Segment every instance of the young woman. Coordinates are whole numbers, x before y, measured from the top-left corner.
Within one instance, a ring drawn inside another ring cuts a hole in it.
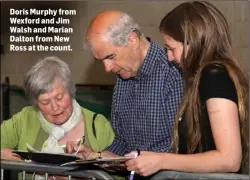
[[[178,62],[182,70],[185,80],[185,92],[182,104],[177,115],[175,126],[173,130],[173,137],[172,152],[166,153],[143,152],[136,158],[126,162],[127,170],[135,170],[135,172],[143,176],[147,176],[164,169],[191,172],[235,172],[248,173],[248,129],[249,125],[248,114],[248,101],[249,91],[248,76],[244,71],[238,60],[234,55],[227,21],[220,11],[213,5],[207,2],[197,1],[182,3],[166,15],[162,20],[159,27],[160,31],[163,36],[169,60]],[[133,152],[127,155],[131,155],[135,152]]]

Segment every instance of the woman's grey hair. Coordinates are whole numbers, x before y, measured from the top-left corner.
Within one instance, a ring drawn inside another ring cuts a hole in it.
[[[135,32],[139,37],[143,35],[140,31],[140,29],[139,25],[135,22],[133,18],[127,14],[123,12],[122,12],[120,17],[115,23],[110,25],[107,30],[107,38],[115,45],[127,45],[130,31],[131,32]]]
[[[39,96],[40,95],[53,89],[55,79],[58,78],[60,79],[72,98],[76,97],[75,96],[75,92],[76,90],[74,81],[72,79],[70,70],[68,64],[56,57],[47,57],[44,59],[40,60],[34,65],[31,68],[26,74],[23,81],[25,94],[32,105],[32,106],[37,107],[37,100]]]

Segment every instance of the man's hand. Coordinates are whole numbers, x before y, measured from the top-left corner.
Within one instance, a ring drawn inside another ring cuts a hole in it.
[[[13,153],[12,154],[13,149],[6,148],[2,148],[1,151],[1,159],[4,160],[9,160],[22,161],[21,157],[17,154]]]

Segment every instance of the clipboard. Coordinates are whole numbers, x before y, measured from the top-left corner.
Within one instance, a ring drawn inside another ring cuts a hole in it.
[[[61,164],[61,166],[70,166],[75,165],[79,166],[77,165],[95,164],[103,164],[112,165],[116,165],[120,163],[124,162],[128,160],[134,159],[136,157],[132,156],[134,157],[120,157],[106,158],[102,158],[86,160],[81,159]]]
[[[36,151],[34,152],[29,152],[17,150],[13,150],[12,152],[17,154],[22,157],[22,158],[27,160],[31,160],[35,162],[47,163],[61,165],[61,164],[69,162],[74,161],[80,160],[80,158],[75,155],[71,154],[64,154],[48,153]]]

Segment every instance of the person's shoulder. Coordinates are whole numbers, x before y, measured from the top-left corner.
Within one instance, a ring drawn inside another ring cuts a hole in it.
[[[27,115],[32,115],[37,113],[37,111],[34,107],[30,106],[25,106],[27,107],[23,107],[19,113]]]
[[[180,78],[181,79],[183,78],[183,74],[181,69],[179,65],[174,61],[172,61],[166,60],[167,67],[166,65],[165,71],[167,71],[167,75],[169,78],[169,76],[173,78],[174,79],[178,78],[178,79]]]
[[[224,75],[228,75],[228,72],[224,65],[216,63],[211,64],[207,65],[202,69],[201,74],[201,76],[204,77],[219,76]]]
[[[204,66],[203,70],[205,71],[216,70],[226,70],[225,66],[222,64],[216,63],[212,63],[210,64],[209,64],[205,66]]]
[[[110,123],[110,121],[103,115],[99,113],[94,112],[85,108],[81,107],[82,109],[83,114],[85,118],[84,119],[85,122],[87,127],[91,128],[93,125],[94,123],[96,127],[100,128],[104,128],[104,129],[108,127],[106,126],[111,126]]]
[[[31,111],[29,112],[33,111],[32,112],[37,110],[32,106],[26,106],[22,108],[22,111]]]
[[[82,114],[83,112],[84,116],[88,116],[87,117],[95,115],[94,114],[94,112],[81,106]]]
[[[168,60],[168,56],[166,50],[161,46],[157,44],[158,51],[159,55],[158,57],[158,61],[161,67],[166,70],[170,70],[174,73],[175,73],[179,74],[180,72],[180,68],[178,64],[174,61],[170,61]]]
[[[223,86],[225,87],[228,85],[229,87],[229,85],[233,87],[233,82],[230,76],[228,71],[224,65],[217,63],[213,63],[207,65],[202,68],[200,78],[200,87],[203,88],[207,89],[211,89],[211,87],[214,87],[215,89]]]
[[[227,69],[224,65],[217,63],[214,63],[207,65],[203,68],[201,72],[200,83],[199,87],[200,89],[200,95],[202,100],[204,101],[210,98],[217,97],[229,99],[237,103],[237,95],[235,86],[233,81]]]
[[[15,119],[17,121],[28,122],[35,121],[35,119],[38,119],[37,112],[37,111],[34,107],[30,106],[27,106],[23,108],[18,112],[14,114],[13,115],[10,119]]]
[[[86,119],[93,119],[93,118],[96,113],[96,117],[98,114],[98,118],[99,117],[105,118],[105,116],[101,114],[97,113],[83,107],[81,107],[83,113]]]
[[[155,54],[155,57],[157,57],[157,60],[163,61],[167,60],[167,53],[164,49],[163,46],[162,46],[155,41],[148,37],[147,38],[150,44],[149,51],[151,54]]]

